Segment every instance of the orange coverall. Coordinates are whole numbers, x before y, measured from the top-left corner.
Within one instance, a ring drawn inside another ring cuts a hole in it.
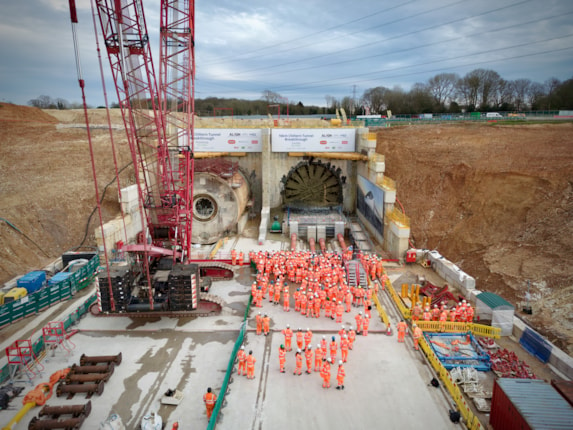
[[[291,351],[292,350],[291,343],[293,335],[292,329],[288,328],[284,328],[282,332],[285,338],[285,348],[287,351]]]
[[[337,381],[338,385],[337,388],[340,387],[343,389],[344,387],[345,370],[343,365],[339,365],[337,375]]]
[[[307,348],[305,352],[306,364],[307,369],[305,373],[310,374],[312,370],[312,361],[313,355],[312,350],[311,348]]]
[[[256,360],[250,353],[247,357],[246,361],[247,367],[247,379],[254,379],[254,371]]]
[[[317,347],[315,350],[315,362],[314,371],[320,371],[321,366],[322,362],[323,355],[322,350],[320,347],[320,345],[317,345]]]
[[[398,335],[397,339],[398,341],[403,343],[407,328],[407,324],[403,321],[399,321],[397,325]]]
[[[258,314],[256,316],[256,334],[259,335],[262,333],[263,318],[262,315]]]
[[[423,333],[420,327],[415,327],[413,331],[414,347],[417,351],[419,349],[418,342],[419,344],[419,339],[422,335]]]
[[[203,400],[206,406],[206,408],[207,418],[210,419],[213,410],[216,402],[217,397],[214,393],[210,392],[211,393],[207,392],[203,397]]]
[[[295,360],[296,365],[295,369],[296,370],[292,373],[296,375],[301,375],[302,373],[302,354],[297,352],[295,355],[296,362]]]
[[[324,363],[320,374],[323,379],[323,388],[329,388],[330,386],[330,376],[331,378],[330,369],[330,364],[328,361],[324,361]]]
[[[240,376],[244,374],[245,375],[247,374],[246,369],[246,354],[244,350],[240,348],[237,354],[238,362],[238,375]]]
[[[284,349],[279,347],[279,358],[280,372],[283,373],[285,372],[286,352],[286,350]]]

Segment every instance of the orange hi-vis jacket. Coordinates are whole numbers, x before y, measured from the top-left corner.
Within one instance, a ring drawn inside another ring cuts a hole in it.
[[[206,393],[203,397],[203,399],[205,403],[208,407],[210,406],[214,406],[216,401],[217,397],[214,393],[210,392],[212,393]]]

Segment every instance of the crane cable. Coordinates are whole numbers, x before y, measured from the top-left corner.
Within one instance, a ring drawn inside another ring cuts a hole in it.
[[[36,246],[46,257],[50,257],[47,252],[43,249],[34,241],[17,227],[11,222],[8,220],[4,218],[0,217],[0,221],[4,221],[7,225],[19,233],[25,238]]]

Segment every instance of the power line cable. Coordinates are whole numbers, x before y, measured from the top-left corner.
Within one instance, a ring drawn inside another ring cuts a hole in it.
[[[352,51],[385,42],[411,36],[426,31],[431,30],[456,23],[498,12],[507,9],[522,5],[532,0],[523,0],[516,3],[500,7],[467,17],[454,19],[445,23],[437,24],[421,29],[382,39],[366,43],[361,43],[359,47],[354,46],[319,55],[315,55],[302,59],[274,65],[261,68],[257,68],[239,72],[233,72],[234,75],[256,71],[266,70],[292,64],[303,62],[310,60],[314,60],[334,55],[340,55],[341,52]],[[437,8],[431,9],[371,27],[365,30],[361,30],[345,34],[339,37],[347,37],[355,34],[390,25],[429,13],[462,3],[465,0],[461,0],[454,3]],[[315,42],[278,52],[283,52],[315,45],[318,43]]]
[[[220,64],[229,60],[229,59],[240,58],[269,49],[286,44],[291,44],[296,41],[307,39],[314,36],[334,30],[337,30],[341,27],[361,21],[383,13],[385,13],[418,1],[420,0],[412,0],[390,8],[385,8],[361,17],[339,24],[311,33],[288,40],[279,42],[275,44],[269,45],[227,58],[224,60],[208,63],[206,65],[211,65]],[[288,48],[287,51],[297,48]],[[286,51],[277,51],[280,53]]]

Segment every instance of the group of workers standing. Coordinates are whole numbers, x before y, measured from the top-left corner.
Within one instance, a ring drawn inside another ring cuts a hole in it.
[[[282,331],[285,340],[278,349],[279,369],[280,373],[286,373],[287,353],[293,350],[293,338],[296,342],[293,375],[302,375],[305,362],[307,367],[304,371],[307,375],[318,372],[322,379],[324,388],[330,388],[331,366],[338,362],[337,377],[337,389],[344,389],[344,379],[346,375],[344,364],[348,359],[348,352],[352,349],[357,333],[367,337],[370,323],[372,304],[372,295],[377,293],[378,284],[373,288],[366,286],[349,286],[346,280],[346,270],[343,264],[344,260],[352,257],[352,254],[327,253],[318,255],[307,251],[295,252],[251,252],[248,257],[256,264],[257,276],[251,287],[252,301],[255,307],[263,307],[263,302],[266,298],[275,305],[279,305],[282,299],[283,311],[288,312],[293,310],[308,318],[319,318],[323,316],[341,324],[344,313],[351,313],[353,307],[361,309],[355,316],[356,328],[341,326],[337,336],[323,336],[314,349],[312,344],[313,332],[308,328],[304,332],[300,327],[295,333],[288,324]],[[370,255],[360,255],[360,259],[369,276],[382,278],[386,276],[382,266],[382,260]],[[268,335],[270,330],[270,316],[266,313],[260,311],[255,315],[257,335]],[[297,284],[296,290],[291,294],[289,283]],[[291,310],[291,298],[295,307]],[[340,360],[336,359],[340,349]]]

